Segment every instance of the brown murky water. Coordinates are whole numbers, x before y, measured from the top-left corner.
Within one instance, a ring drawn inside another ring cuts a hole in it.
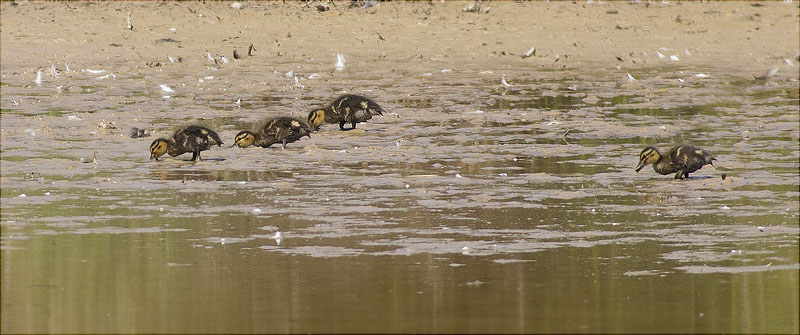
[[[102,63],[60,63],[58,77],[49,75],[49,61],[32,65],[4,54],[2,74],[2,241],[2,332],[235,332],[798,332],[800,262],[798,217],[800,137],[797,70],[788,68],[766,83],[700,63],[657,63],[626,70],[594,65],[525,67],[502,62],[399,63],[378,57],[370,67],[352,65],[344,71],[332,72],[335,55],[297,65],[291,60],[262,56],[216,66],[198,55],[152,68],[139,61],[112,59]],[[188,155],[151,163],[146,147],[156,137],[128,138],[129,127],[147,128],[159,137],[192,122],[215,128],[229,145],[236,132],[266,118],[285,115],[304,117],[310,108],[345,92],[369,95],[391,112],[345,133],[332,124],[285,149],[215,148],[202,154],[205,160],[192,165]],[[704,168],[681,182],[648,169],[633,172],[639,150],[652,143],[662,148],[686,141],[710,151],[718,158],[718,169]],[[35,84],[35,66],[44,66],[44,82]],[[293,69],[303,87],[284,75]],[[169,85],[175,92],[161,92],[160,84]]]

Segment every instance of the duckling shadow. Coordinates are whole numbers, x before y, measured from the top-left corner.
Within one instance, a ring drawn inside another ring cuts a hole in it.
[[[224,161],[227,159],[223,158],[204,158],[200,161],[210,161],[219,162]],[[186,160],[184,161],[191,162],[190,158],[189,160]]]
[[[712,176],[691,176],[683,179],[694,180],[704,180],[711,179],[715,179],[718,177]]]

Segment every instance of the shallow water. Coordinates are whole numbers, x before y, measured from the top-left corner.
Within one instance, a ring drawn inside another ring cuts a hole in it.
[[[304,88],[293,87],[281,70],[292,66],[256,58],[228,66],[215,66],[199,61],[165,65],[157,72],[121,64],[112,80],[77,70],[38,86],[4,66],[2,86],[2,222],[2,332],[497,332],[798,332],[799,292],[798,220],[800,136],[797,73],[765,83],[717,72],[700,79],[711,68],[655,66],[631,73],[638,80],[628,83],[613,69],[519,69],[467,63],[458,68],[385,66],[369,72],[316,70],[322,78],[303,80]],[[334,124],[286,148],[212,148],[194,165],[188,155],[151,162],[146,151],[151,140],[191,121],[214,128],[229,145],[237,132],[271,116],[291,115],[302,118],[314,106],[345,92],[369,95],[391,112],[343,133]],[[687,141],[712,152],[718,158],[716,171],[707,166],[681,182],[650,170],[633,171],[639,151],[646,145],[666,146]],[[136,139],[128,137],[129,127],[148,128],[155,136]],[[166,99],[158,86],[167,81],[177,92]],[[512,86],[499,84],[502,73]]]

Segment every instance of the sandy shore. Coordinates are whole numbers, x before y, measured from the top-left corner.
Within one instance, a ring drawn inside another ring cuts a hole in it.
[[[777,2],[749,3],[745,2],[697,3],[668,2],[537,3],[485,2],[480,13],[462,11],[469,2],[389,2],[365,9],[351,8],[346,1],[327,4],[329,10],[322,12],[315,8],[316,3],[244,2],[239,10],[226,3],[127,2],[81,3],[2,2],[2,70],[4,82],[30,81],[33,68],[66,63],[73,67],[105,66],[118,69],[145,68],[148,64],[168,62],[167,54],[193,64],[206,62],[206,51],[232,59],[233,49],[244,51],[252,42],[257,50],[254,54],[270,63],[289,63],[316,71],[332,71],[337,52],[346,54],[349,67],[358,70],[401,64],[424,67],[431,63],[446,67],[469,63],[488,63],[511,67],[580,67],[589,63],[593,66],[635,68],[666,61],[655,57],[659,51],[666,57],[676,56],[681,64],[697,64],[739,72],[744,77],[783,64],[785,57],[796,61],[798,50],[798,3]],[[534,57],[521,58],[531,47],[536,49]],[[128,12],[131,16],[132,30],[126,29]]]

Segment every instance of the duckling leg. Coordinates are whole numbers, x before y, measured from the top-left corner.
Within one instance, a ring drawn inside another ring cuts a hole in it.
[[[199,159],[199,153],[200,152],[197,151],[193,152],[193,155],[191,159],[189,160],[191,161],[195,161]]]
[[[343,119],[339,124],[340,130],[344,130],[345,121]]]
[[[678,170],[680,171],[677,171],[674,177],[674,179],[683,179],[683,176],[684,174],[682,170]]]
[[[354,120],[352,123],[351,121],[352,127],[351,129],[356,129],[356,124],[357,124]]]
[[[286,149],[287,141],[285,138],[282,142],[282,149]]]

